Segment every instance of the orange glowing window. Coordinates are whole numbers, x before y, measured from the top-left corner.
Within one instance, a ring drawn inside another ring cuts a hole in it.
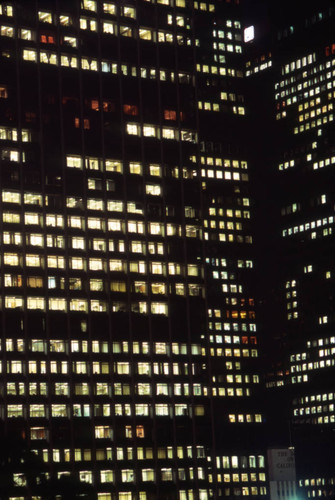
[[[164,110],[164,119],[167,120],[176,120],[177,115],[175,110]]]
[[[137,425],[136,428],[136,437],[140,438],[144,438],[145,437],[144,428],[142,425]]]
[[[80,126],[80,119],[77,117],[76,116],[74,122],[75,128],[79,128]]]
[[[99,111],[99,101],[97,100],[92,100],[91,103],[91,109],[94,110]]]
[[[86,129],[86,130],[90,129],[90,120],[86,118],[86,119],[83,120],[84,125],[84,129]]]
[[[115,106],[113,102],[109,101],[105,100],[107,101],[103,101],[102,106],[104,112],[111,112],[115,110]]]
[[[55,40],[54,36],[50,35],[41,35],[40,38],[41,43],[44,43],[55,44]]]
[[[138,115],[138,106],[134,105],[126,104],[123,105],[123,110],[125,114],[134,116]]]

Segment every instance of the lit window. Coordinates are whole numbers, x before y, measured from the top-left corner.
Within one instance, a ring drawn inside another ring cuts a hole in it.
[[[37,62],[37,55],[36,50],[31,50],[33,49],[27,50],[29,49],[24,49],[23,52],[23,59],[27,61],[30,61]]]
[[[38,17],[39,21],[47,23],[52,23],[52,14],[48,12],[44,12],[40,11],[38,13]]]
[[[49,309],[51,310],[66,311],[66,300],[63,298],[50,298],[49,301]]]
[[[168,304],[152,302],[154,303],[151,303],[151,313],[154,314],[160,314],[167,315],[168,313],[168,306],[166,305]]]
[[[146,194],[150,195],[154,195],[157,196],[161,195],[161,186],[157,184],[146,184]]]
[[[126,126],[126,130],[128,134],[133,135],[140,135],[140,129],[139,125],[132,123],[128,123]]]
[[[105,159],[105,165],[106,171],[114,172],[118,172],[122,173],[122,162],[118,160]]]
[[[139,38],[142,39],[147,40],[151,40],[152,38],[152,31],[150,29],[146,28],[140,28],[139,31]]]
[[[27,309],[34,310],[44,310],[45,308],[45,299],[41,297],[28,297],[27,300]]]
[[[63,40],[63,44],[66,45],[76,48],[77,46],[77,40],[75,37],[71,36],[64,36]],[[77,58],[74,57],[70,58],[72,57],[68,55],[70,61],[74,59],[77,61]],[[74,64],[68,64],[72,67],[77,67],[77,62],[74,66]]]
[[[133,32],[132,28],[128,26],[120,25],[119,28],[121,37],[122,36],[131,37],[133,36]]]
[[[162,137],[166,139],[178,139],[178,131],[174,130],[176,129],[163,128],[162,131]]]
[[[88,10],[95,12],[96,12],[97,8],[96,1],[94,0],[82,0],[82,8]]]
[[[143,135],[146,137],[156,137],[157,133],[156,132],[156,128],[154,126],[148,125],[144,125],[143,128]]]
[[[134,116],[138,115],[138,106],[129,104],[124,104],[123,106],[123,110],[125,114]]]
[[[67,156],[67,166],[70,167],[75,168],[82,169],[82,163],[83,165],[82,158],[78,156]]]
[[[175,110],[164,110],[164,119],[167,120],[176,120],[177,115]]]
[[[116,13],[116,9],[115,4],[107,2],[104,2],[103,5],[103,11],[111,15],[115,15]]]
[[[13,37],[14,35],[14,28],[10,26],[1,26],[1,30],[0,32],[1,36]]]
[[[4,264],[7,265],[14,266],[18,266],[19,264],[19,258],[18,254],[14,253],[10,254],[11,253],[4,253]]]
[[[5,299],[5,308],[16,309],[22,309],[23,305],[23,298],[21,297],[10,296],[6,296]]]
[[[142,175],[142,164],[140,163],[130,162],[129,165],[129,172],[133,174],[137,174]]]

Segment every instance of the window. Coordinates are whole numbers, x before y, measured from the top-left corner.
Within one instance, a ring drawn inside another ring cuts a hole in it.
[[[67,156],[67,165],[68,167],[82,169],[83,164],[82,159],[81,157],[77,156]]]
[[[7,99],[8,97],[8,91],[6,87],[2,86],[0,86],[0,99]]]
[[[103,33],[114,34],[118,33],[117,32],[117,28],[116,23],[112,22],[103,22]]]
[[[0,31],[1,36],[13,37],[14,35],[14,28],[10,26],[6,26],[2,25],[1,28],[1,33]]]
[[[51,23],[52,23],[52,14],[48,12],[39,11],[38,14],[38,18],[40,22]]]
[[[64,36],[63,40],[63,44],[68,46],[76,48],[77,46],[77,40],[75,37],[71,36]],[[76,57],[72,57],[71,59],[71,56],[67,55],[69,61],[70,61],[69,67],[70,66],[73,67],[77,67],[77,62],[74,64],[71,63],[73,60],[77,61],[77,59]],[[66,56],[62,56],[62,57],[66,57]]]
[[[25,49],[23,51],[23,59],[27,61],[30,61],[37,62],[37,55],[36,50],[30,49],[31,50]]]
[[[142,175],[142,164],[140,163],[130,162],[129,165],[129,172],[132,174],[137,174]]]
[[[150,164],[149,167],[149,172],[151,176],[156,176],[161,177],[162,173],[162,171],[160,165],[152,164]]]
[[[95,0],[82,0],[82,9],[90,10],[91,11],[96,12],[97,8],[97,5]]]
[[[161,195],[161,186],[157,184],[147,184],[146,187],[146,194],[150,195],[157,196]]]
[[[40,37],[40,42],[43,43],[51,44],[55,44],[55,39],[53,35],[49,35],[41,34]],[[41,59],[41,62],[49,62],[47,61],[42,61]]]
[[[59,18],[59,23],[62,25],[68,26],[71,25],[71,20],[69,16],[65,15],[60,15]]]
[[[104,2],[103,5],[103,11],[111,15],[115,15],[116,13],[116,8],[115,4],[107,2]]]
[[[31,288],[42,288],[43,286],[43,279],[42,277],[38,277],[28,276],[27,279],[27,286]]]
[[[151,30],[147,28],[140,28],[139,31],[139,38],[141,39],[148,40],[152,40],[153,34]]]
[[[156,129],[154,126],[150,125],[144,125],[143,128],[143,135],[146,137],[156,137],[157,134]]]
[[[126,126],[126,130],[128,134],[133,135],[140,135],[140,128],[138,124],[132,123],[128,123]]]
[[[172,110],[164,110],[164,119],[167,120],[176,120],[177,116],[176,111]]]
[[[106,159],[105,162],[105,167],[106,171],[113,172],[118,172],[122,173],[122,162],[118,160]]]
[[[134,116],[138,115],[138,106],[136,105],[128,104],[124,104],[123,107],[123,111],[125,114]]]

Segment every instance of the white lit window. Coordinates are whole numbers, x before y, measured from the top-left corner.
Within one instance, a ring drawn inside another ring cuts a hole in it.
[[[75,168],[82,169],[82,163],[83,165],[82,158],[78,156],[67,156],[67,166],[70,167]]]
[[[146,137],[156,137],[156,128],[154,126],[150,125],[144,125],[143,128],[143,135]]]
[[[95,12],[96,12],[97,8],[97,5],[95,0],[82,0],[82,8],[88,10]]]
[[[24,49],[23,52],[23,59],[27,61],[31,61],[36,62],[37,60],[37,55],[36,50],[31,50],[33,49],[27,50],[29,49]]]
[[[161,195],[161,186],[158,184],[146,184],[146,194],[158,196]]]
[[[133,135],[140,135],[140,128],[138,124],[132,123],[128,123],[126,126],[126,130],[128,134]]]

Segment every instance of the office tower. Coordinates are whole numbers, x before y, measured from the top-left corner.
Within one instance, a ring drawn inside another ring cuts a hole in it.
[[[245,496],[262,497],[266,495],[264,444],[261,438],[263,410],[257,396],[260,384],[254,297],[254,253],[252,243],[252,206],[248,186],[248,148],[244,139],[247,130],[242,29],[238,1],[134,0],[124,1],[16,1],[0,2],[1,40],[0,112],[2,245],[1,250],[1,400],[2,472],[2,495],[8,498],[47,498],[51,490],[61,498],[64,486],[86,497],[102,500],[199,499]]]
[[[334,330],[334,162],[334,123],[335,47],[333,42],[334,6],[329,1],[316,4],[296,5],[295,9],[287,3],[279,3],[273,11],[272,27],[266,31],[272,36],[257,40],[250,53],[258,53],[258,62],[252,56],[246,72],[254,83],[258,81],[262,88],[272,86],[272,96],[267,92],[268,111],[262,115],[266,116],[268,143],[264,146],[261,172],[272,168],[272,174],[267,173],[268,197],[261,207],[269,209],[271,216],[264,218],[264,245],[267,255],[266,263],[269,279],[265,280],[268,295],[265,299],[268,336],[276,337],[275,344],[280,354],[273,360],[272,375],[268,382],[270,398],[274,400],[275,413],[271,439],[273,443],[295,447],[297,476],[301,497],[308,498],[334,495],[334,465],[335,461],[334,364],[335,343]],[[271,243],[265,240],[270,235]]]

